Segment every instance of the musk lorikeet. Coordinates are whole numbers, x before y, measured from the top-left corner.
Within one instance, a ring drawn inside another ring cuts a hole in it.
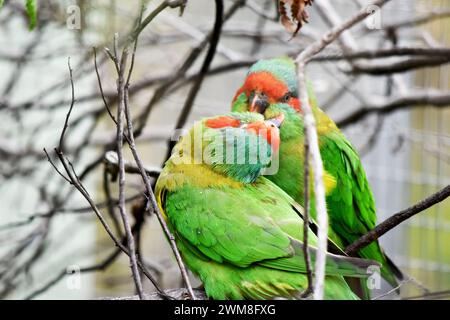
[[[232,106],[232,111],[239,112],[249,111],[262,113],[267,119],[281,113],[285,114],[285,119],[280,129],[281,143],[279,156],[280,164],[278,173],[267,177],[299,203],[303,204],[304,193],[303,189],[304,138],[303,123],[300,102],[298,98],[298,82],[294,61],[288,58],[279,58],[268,60],[262,60],[256,63],[250,68],[244,83],[235,95]],[[319,146],[324,165],[327,208],[329,216],[330,236],[340,247],[345,247],[376,226],[376,214],[374,198],[361,162],[357,152],[336,125],[318,106],[310,84],[308,86],[309,98],[316,121],[319,140]],[[393,287],[397,287],[397,280],[401,280],[403,276],[401,272],[384,253],[377,240],[358,252],[359,257],[376,260],[382,264],[381,274]],[[311,213],[315,216],[314,200],[312,195]],[[363,293],[367,297],[369,291]]]
[[[207,296],[214,299],[269,299],[275,297],[292,298],[307,288],[306,264],[303,254],[303,230],[302,209],[291,197],[261,174],[270,164],[272,155],[279,148],[279,132],[277,127],[283,118],[279,117],[264,121],[263,115],[255,113],[232,113],[228,115],[206,119],[198,123],[178,142],[157,181],[155,192],[158,205],[175,237],[185,264],[202,280]],[[329,250],[343,255],[327,253],[325,299],[357,299],[342,276],[367,277],[367,267],[379,264],[374,261],[348,257],[334,244],[330,242]],[[312,264],[315,259],[317,238],[312,224],[308,235]]]

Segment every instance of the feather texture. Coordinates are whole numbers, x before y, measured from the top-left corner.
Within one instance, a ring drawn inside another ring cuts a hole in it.
[[[376,221],[376,215],[375,202],[365,172],[358,154],[350,143],[329,117],[318,107],[311,83],[308,83],[308,94],[316,121],[320,150],[324,165],[325,173],[325,184],[327,192],[327,205],[330,227],[330,236],[339,245],[344,247],[352,243],[371,229],[375,227]],[[280,101],[270,105],[264,112],[264,118],[272,118],[283,112],[285,119],[280,129],[281,144],[279,158],[279,172],[267,177],[302,205],[304,200],[303,189],[304,138],[302,117],[291,101],[285,104]],[[250,68],[249,75],[254,75],[258,73],[270,73],[279,81],[284,82],[291,92],[297,92],[298,83],[293,61],[286,58],[263,60],[256,63]],[[387,258],[377,241],[359,251],[357,256],[375,260],[382,264],[381,274],[393,287],[397,286],[397,279],[402,279],[401,271]],[[247,111],[249,102],[245,92],[238,90],[239,95],[235,97],[232,107],[233,111]],[[311,198],[312,217],[315,217],[314,193]],[[247,91],[252,91],[252,87],[247,87]]]
[[[156,184],[156,194],[158,203],[174,233],[184,260],[190,269],[199,276],[203,283],[208,296],[215,299],[266,299],[279,296],[286,297],[293,297],[307,287],[305,260],[303,256],[303,221],[301,217],[301,209],[292,198],[273,183],[260,175],[260,169],[247,163],[240,164],[247,176],[257,176],[253,181],[244,181],[241,174],[234,170],[225,169],[229,164],[223,164],[220,170],[212,165],[175,163],[171,157],[166,164]],[[336,255],[329,253],[327,261],[325,295],[327,299],[357,299],[342,276],[366,277],[368,265],[376,265],[376,262]],[[311,228],[309,235],[310,249],[313,260],[315,256],[316,235]],[[211,129],[210,133],[224,136],[224,131],[220,128]],[[193,133],[192,129],[178,144],[182,145]],[[234,128],[245,135],[253,135],[251,131]],[[250,124],[252,119],[245,118],[244,114],[240,120]]]

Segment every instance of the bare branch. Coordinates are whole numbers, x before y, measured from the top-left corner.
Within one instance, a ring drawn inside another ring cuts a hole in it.
[[[301,61],[305,63],[309,62],[312,58],[312,57],[320,52],[327,46],[335,40],[345,31],[349,29],[359,22],[361,21],[372,13],[364,8],[355,15],[343,23],[333,28],[326,33],[322,38],[310,45],[303,51],[300,54],[297,58],[297,62]],[[371,3],[370,6],[377,6],[381,7],[391,0],[376,0]]]
[[[72,97],[70,107],[65,120],[62,132],[60,136],[59,147],[60,150],[63,151],[63,141],[65,134],[66,131],[68,127],[68,123],[73,107],[75,103],[75,99],[74,88],[72,72],[73,71],[70,65],[70,56],[68,59],[68,65],[70,78],[71,88],[71,93]]]
[[[137,291],[140,298],[143,299],[143,290],[139,272],[138,272],[134,238],[131,232],[131,229],[125,205],[125,166],[123,156],[123,145],[124,127],[123,122],[125,110],[125,81],[124,77],[128,54],[128,50],[126,47],[122,53],[120,64],[118,67],[119,72],[118,77],[118,82],[117,87],[119,104],[117,114],[117,149],[119,169],[119,209],[127,238],[127,242],[130,255],[130,260],[132,272]],[[118,59],[117,55],[115,59]]]
[[[319,40],[308,46],[305,50],[300,53],[296,59],[299,81],[299,89],[302,111],[304,116],[305,130],[309,139],[309,143],[311,150],[311,158],[313,167],[315,199],[318,225],[319,225],[318,236],[318,251],[316,259],[315,272],[314,295],[314,299],[319,300],[323,299],[325,271],[327,245],[328,243],[328,215],[326,210],[325,191],[323,183],[323,165],[318,144],[318,138],[313,113],[310,105],[306,86],[305,73],[305,69],[306,65],[314,55],[322,51],[328,45],[335,40],[346,30],[365,18],[370,14],[369,10],[363,9],[350,19],[340,25],[333,28],[329,31]],[[390,0],[377,0],[371,4],[381,6]]]
[[[375,103],[373,105],[361,106],[341,120],[336,121],[337,125],[342,128],[361,120],[371,114],[388,114],[401,109],[407,108],[418,107],[427,105],[437,107],[446,107],[450,105],[450,92],[441,92],[433,90],[416,90],[416,91],[408,93],[399,97],[394,97],[378,102],[374,98]]]
[[[117,126],[117,122],[110,109],[104,93],[100,76],[98,68],[97,61],[96,49],[95,47],[93,48],[94,54],[94,62],[95,70],[98,82],[98,84],[101,96],[105,107],[110,117]]]
[[[155,212],[159,222],[162,227],[164,232],[168,239],[176,259],[181,272],[182,277],[186,285],[188,291],[190,295],[191,299],[195,300],[196,298],[189,279],[186,268],[183,262],[174,237],[170,231],[160,211],[153,192],[150,181],[146,173],[145,169],[137,151],[134,139],[134,132],[133,125],[129,108],[127,90],[125,90],[125,113],[127,124],[128,133],[130,141],[129,146],[134,158],[137,165],[141,173],[141,176],[144,182],[150,203],[154,212]]]
[[[444,200],[450,196],[450,184],[441,190],[416,204],[410,207],[395,214],[378,225],[373,229],[364,235],[359,239],[350,245],[345,249],[345,252],[350,255],[355,253],[369,244],[376,240],[381,236],[395,227],[404,221],[419,213]]]
[[[385,58],[399,56],[404,56],[408,55],[417,56],[423,55],[428,57],[432,56],[437,57],[448,57],[450,54],[450,48],[434,48],[412,47],[392,47],[394,48],[367,50],[363,50],[353,51],[349,53],[341,52],[337,52],[334,50],[329,51],[328,53],[325,49],[323,54],[315,56],[310,60],[315,62],[322,61],[350,60],[359,59],[372,59]]]
[[[107,151],[109,152],[105,153],[104,160],[107,166],[109,171],[114,175],[117,175],[118,169],[118,156],[116,152],[112,151]],[[141,173],[139,168],[131,163],[125,160],[124,159],[125,172],[132,174],[139,174]],[[150,177],[157,178],[161,172],[161,168],[154,167],[150,168],[148,167],[143,168],[145,169],[146,174]]]

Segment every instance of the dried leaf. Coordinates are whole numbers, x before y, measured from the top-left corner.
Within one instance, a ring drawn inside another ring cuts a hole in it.
[[[308,23],[309,16],[306,11],[306,7],[309,5],[312,5],[313,0],[278,0],[279,6],[278,4],[281,23],[286,29],[289,32],[291,32],[294,38],[304,23]],[[290,7],[291,16],[288,15],[287,8]]]

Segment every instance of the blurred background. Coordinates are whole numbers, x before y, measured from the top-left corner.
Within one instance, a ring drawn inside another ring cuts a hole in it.
[[[110,223],[114,225],[115,208],[110,216],[105,201],[117,199],[117,182],[112,180],[101,159],[115,137],[115,127],[103,104],[94,65],[93,47],[97,47],[97,63],[105,96],[114,113],[117,100],[115,67],[105,54],[104,47],[113,48],[114,32],[122,39],[133,30],[142,4],[138,0],[112,1],[37,1],[37,25],[31,32],[23,1],[6,0],[0,14],[0,298],[84,299],[135,294],[127,256],[115,253],[115,247],[85,200],[51,168],[42,148],[52,151],[57,144],[71,100],[68,59],[72,67],[76,100],[65,141],[66,152],[87,189]],[[358,66],[345,59],[331,59],[344,53],[400,47],[445,48],[450,46],[450,2],[446,0],[392,0],[382,10],[344,34],[308,66],[307,73],[313,83],[320,104],[341,127],[346,135],[359,151],[376,199],[379,222],[450,184],[450,110],[449,55],[414,57],[407,56],[357,60]],[[177,9],[165,9],[140,34],[130,89],[131,112],[143,129],[137,139],[139,152],[149,167],[161,167],[167,152],[167,142],[178,120],[187,95],[204,58],[214,19],[214,2],[206,0],[188,1],[182,17]],[[275,0],[246,1],[224,0],[225,15],[222,33],[213,62],[197,96],[185,125],[189,127],[196,119],[228,112],[235,92],[241,85],[248,67],[258,59],[298,53],[334,25],[345,20],[370,2],[357,0],[316,0],[308,10],[310,20],[294,38],[279,24]],[[381,238],[381,243],[392,259],[407,273],[434,292],[450,290],[450,201],[447,200],[408,220]],[[163,288],[183,287],[173,255],[155,218],[147,215],[137,237],[139,253]],[[139,174],[127,176],[127,199],[130,212],[138,212],[144,190]],[[422,293],[414,286],[408,283],[401,287],[401,297],[411,297]],[[355,119],[349,118],[355,110],[390,107]],[[159,0],[146,2],[145,16],[160,4]],[[151,284],[145,279],[145,290],[153,291]],[[133,158],[127,149],[124,157],[131,162]],[[376,294],[388,291],[389,287],[384,285]],[[392,299],[399,297],[393,294],[383,298]],[[449,298],[448,293],[434,298]]]

